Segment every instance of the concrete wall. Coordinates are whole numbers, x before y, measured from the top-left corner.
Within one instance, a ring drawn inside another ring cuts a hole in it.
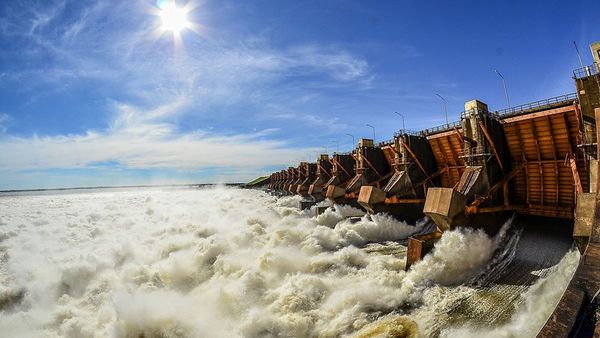
[[[590,46],[593,57],[595,63],[600,63],[600,41],[598,42],[592,43]]]

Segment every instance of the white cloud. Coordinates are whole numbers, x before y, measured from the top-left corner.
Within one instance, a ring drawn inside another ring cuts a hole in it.
[[[333,88],[346,87],[355,90],[369,87],[374,77],[366,60],[342,48],[312,44],[276,47],[264,38],[249,36],[233,39],[199,36],[184,41],[184,50],[173,51],[172,45],[152,35],[157,21],[138,3],[127,1],[106,5],[100,0],[71,20],[62,20],[66,6],[64,1],[46,8],[13,9],[10,15],[0,19],[2,33],[29,42],[27,53],[49,56],[40,68],[9,68],[1,74],[4,83],[14,83],[34,101],[40,95],[49,95],[68,90],[81,83],[97,83],[107,93],[107,102],[113,113],[104,125],[88,131],[61,135],[24,137],[4,134],[0,138],[0,170],[6,172],[63,168],[89,168],[96,163],[117,162],[129,169],[166,168],[188,170],[217,167],[232,168],[227,175],[254,172],[265,166],[287,165],[318,150],[294,147],[283,141],[273,140],[268,129],[253,133],[232,132],[227,134],[214,133],[206,125],[196,131],[181,133],[179,125],[187,113],[214,115],[212,108],[241,103],[258,106],[255,112],[244,112],[244,118],[258,120],[271,104],[286,104],[297,98],[307,101],[316,96],[314,92],[296,79],[310,76],[312,88]],[[330,131],[345,127],[336,118],[307,111],[302,113],[290,113],[290,118],[300,119],[306,126],[317,126]],[[0,114],[0,131],[6,131],[6,122]],[[282,111],[305,111],[291,108]]]
[[[90,130],[84,134],[22,137],[6,135],[0,139],[0,169],[9,170],[64,168],[84,168],[101,162],[117,162],[130,169],[166,168],[179,169],[199,169],[209,167],[262,167],[270,165],[284,165],[315,149],[306,149],[292,148],[284,142],[265,139],[274,130],[269,129],[247,134],[218,134],[202,130],[186,133],[178,132],[177,126],[163,120],[188,102],[185,97],[154,108],[145,110],[131,105],[115,103],[116,113],[114,120],[106,130]],[[0,117],[0,127],[4,120],[8,121],[9,116],[3,113]]]
[[[147,124],[143,135],[137,130],[132,132],[128,129],[116,131],[95,132],[91,131],[82,135],[68,135],[48,137],[22,137],[8,136],[0,139],[0,170],[14,170],[64,168],[83,168],[104,162],[118,162],[130,169],[162,169],[166,168],[195,170],[210,167],[260,167],[270,165],[284,165],[314,149],[295,149],[279,141],[262,140],[264,133],[225,135],[218,135],[200,131],[184,134],[174,134],[159,124],[158,128]]]

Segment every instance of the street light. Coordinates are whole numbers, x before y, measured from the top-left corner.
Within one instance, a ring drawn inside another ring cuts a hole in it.
[[[339,153],[339,142],[336,140],[332,140],[332,142],[336,144],[336,153]]]
[[[371,128],[372,128],[373,132],[373,141],[375,144],[375,129],[372,125],[368,124],[365,125]]]
[[[352,145],[351,149],[354,149],[355,145],[355,140],[354,135],[350,134],[346,134],[346,135],[351,137],[352,139]]]
[[[579,62],[582,69],[585,68],[580,54],[578,48],[578,47],[575,41],[573,41],[574,46],[577,54],[578,56]]]
[[[398,115],[402,118],[402,123],[403,129],[402,127],[403,134],[405,131],[405,127],[404,118],[403,114],[397,113],[399,112],[393,112]]]
[[[435,95],[439,97],[443,102],[445,110],[445,112],[446,124],[449,125],[448,115],[447,108],[447,102],[441,95],[436,93]]]
[[[508,93],[505,79],[501,73],[497,70],[495,70],[495,72],[502,80],[503,85],[505,94],[505,96],[507,103],[507,108],[510,108],[510,104],[509,97]]]

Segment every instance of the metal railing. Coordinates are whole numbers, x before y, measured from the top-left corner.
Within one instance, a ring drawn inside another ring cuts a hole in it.
[[[476,107],[469,110],[464,111],[460,113],[461,119],[466,118],[468,114],[472,114],[474,112],[481,113],[479,114],[484,114],[492,116],[494,116],[494,114],[488,111],[486,111],[480,108]]]
[[[394,139],[388,139],[390,140],[385,140],[377,143],[375,146],[377,147],[381,147],[389,145],[394,144]]]
[[[569,94],[563,95],[541,100],[536,101],[520,105],[513,107],[503,109],[490,113],[495,117],[505,117],[510,115],[514,115],[522,112],[530,110],[543,108],[570,101],[577,100],[577,93],[571,93]]]
[[[583,68],[576,69],[573,71],[573,75],[574,79],[579,79],[587,77],[598,74],[600,71],[600,64],[596,63],[591,64],[593,65],[583,67]]]
[[[395,131],[394,136],[395,138],[405,134],[407,135],[414,136],[422,136],[424,135],[423,131],[405,130],[400,130],[396,132]]]
[[[576,93],[567,94],[531,102],[491,112],[485,111],[479,108],[474,108],[468,111],[464,111],[460,113],[461,118],[464,118],[466,114],[471,112],[475,109],[480,113],[486,114],[495,118],[501,118],[522,113],[531,110],[540,109],[575,100],[578,98]],[[436,126],[419,131],[407,130],[400,130],[394,133],[394,137],[398,137],[403,134],[406,134],[414,136],[426,136],[450,130],[457,128],[461,128],[461,120]],[[394,143],[394,139],[390,139],[379,142],[375,145],[378,147],[389,145]],[[573,71],[577,78],[578,71],[582,71],[584,69],[592,69],[589,67]],[[598,74],[598,64],[594,64],[596,68],[592,74]],[[349,155],[353,152],[341,152],[340,155]]]
[[[545,99],[527,103],[491,112],[486,112],[479,108],[474,108],[470,110],[461,112],[460,115],[463,119],[467,114],[476,110],[480,113],[486,114],[492,117],[501,118],[522,113],[531,110],[540,109],[575,100],[578,98],[576,93],[567,94]],[[462,127],[461,126],[461,121],[453,122],[425,129],[418,133],[425,135],[429,135]]]
[[[478,146],[467,148],[462,149],[459,151],[457,151],[457,156],[460,158],[465,158],[481,156],[490,156],[492,155],[488,150],[486,146],[482,145],[478,145]]]
[[[459,121],[455,121],[457,122],[452,122],[450,123],[437,126],[430,128],[424,129],[422,132],[426,135],[428,135],[454,129],[455,128],[460,128],[461,126],[461,122]]]

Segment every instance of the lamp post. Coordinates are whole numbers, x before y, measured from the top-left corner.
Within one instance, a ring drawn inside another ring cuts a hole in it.
[[[371,128],[372,128],[373,134],[373,141],[375,144],[375,129],[372,125],[368,124],[365,125]]]
[[[505,96],[507,103],[507,108],[510,108],[510,104],[509,97],[508,93],[505,79],[503,75],[497,70],[495,70],[495,73],[500,77],[502,81],[505,94]]]
[[[575,41],[573,41],[574,46],[577,54],[578,56],[579,62],[582,69],[584,69],[585,68],[580,54],[578,48],[578,47]]]
[[[402,130],[403,134],[405,131],[405,125],[404,118],[403,114],[397,113],[399,112],[393,112],[398,115],[402,118],[402,128],[403,126]]]
[[[351,137],[352,139],[352,145],[351,149],[355,149],[354,148],[356,144],[355,145],[355,140],[354,135],[350,134],[346,134],[346,135]]]
[[[449,125],[448,115],[447,108],[447,102],[441,95],[436,93],[435,95],[439,97],[443,102],[445,111],[446,124]]]

